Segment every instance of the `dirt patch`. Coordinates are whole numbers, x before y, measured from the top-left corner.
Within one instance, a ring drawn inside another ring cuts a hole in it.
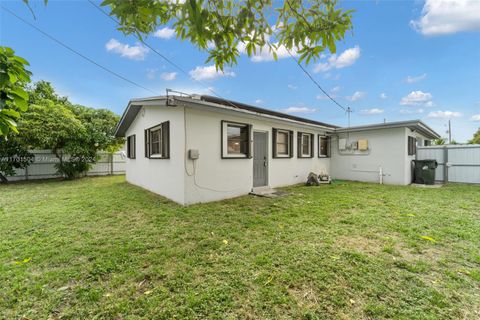
[[[380,253],[385,245],[383,241],[373,238],[368,238],[356,235],[352,235],[350,236],[340,236],[336,238],[334,245],[340,249],[349,251],[353,251],[369,255],[376,255]]]

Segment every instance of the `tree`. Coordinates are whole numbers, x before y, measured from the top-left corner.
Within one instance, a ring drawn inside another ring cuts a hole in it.
[[[73,178],[79,173],[88,170],[88,165],[83,165],[79,167],[70,165],[65,163],[65,154],[84,154],[86,146],[82,146],[82,142],[86,140],[86,131],[83,125],[67,107],[61,104],[55,104],[53,101],[45,100],[43,105],[30,105],[29,109],[24,115],[19,124],[20,132],[18,138],[26,145],[30,148],[45,149],[51,149],[59,160],[57,170],[69,178]]]
[[[26,148],[35,149],[51,149],[59,160],[56,169],[67,178],[75,178],[87,171],[97,160],[97,152],[102,150],[111,152],[118,151],[125,141],[120,138],[115,138],[113,134],[119,117],[109,110],[103,109],[94,109],[79,105],[74,105],[65,97],[60,97],[49,82],[41,81],[29,87],[30,93],[30,100],[32,104],[19,123],[19,133],[18,138],[22,141]]]
[[[472,139],[472,140],[469,141],[469,143],[474,144],[480,144],[480,127],[474,135]]]
[[[31,73],[24,67],[30,64],[24,59],[15,55],[14,51],[8,47],[0,47],[0,137],[6,138],[10,132],[18,133],[17,126],[17,122],[23,112],[27,111],[29,94],[24,90],[26,84],[30,82],[30,77]]]
[[[445,145],[446,143],[446,139],[444,138],[441,138],[434,140],[434,144],[437,145]]]
[[[53,103],[69,104],[68,97],[60,97],[55,91],[51,83],[43,80],[40,80],[27,88],[29,95],[29,104],[41,104],[45,100],[49,100],[55,102]]]
[[[347,31],[352,29],[352,10],[336,9],[337,0],[286,0],[281,3],[271,0],[186,0],[159,1],[143,0],[135,1],[113,0],[104,0],[101,5],[110,7],[110,14],[119,20],[119,30],[126,34],[135,34],[141,39],[164,25],[172,25],[178,38],[189,41],[197,47],[209,54],[207,61],[213,61],[218,69],[223,70],[225,64],[230,65],[236,64],[240,52],[239,47],[243,45],[248,56],[254,55],[260,50],[269,50],[276,60],[279,47],[298,52],[300,62],[304,61],[308,64],[311,59],[317,59],[326,48],[332,53],[336,53],[336,41],[343,39]]]
[[[34,159],[32,154],[28,152],[22,144],[16,139],[9,138],[8,141],[5,137],[1,138],[0,136],[0,183],[4,183],[8,182],[6,176],[11,176],[15,175],[15,169],[22,169],[27,167]]]
[[[87,145],[92,146],[98,151],[100,150],[107,151],[112,153],[121,149],[125,142],[123,138],[118,138],[114,137],[114,132],[119,120],[119,116],[107,109],[96,109],[90,108],[80,105],[70,105],[68,107],[76,117],[78,119],[83,123],[86,131],[86,141],[84,141]]]

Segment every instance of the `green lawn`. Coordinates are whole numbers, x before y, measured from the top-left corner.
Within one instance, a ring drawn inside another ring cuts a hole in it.
[[[285,188],[291,195],[275,199],[245,197],[213,203],[182,207],[161,197],[125,183],[123,176],[63,181],[20,183],[0,187],[0,318],[13,319],[173,319],[292,319],[357,319],[364,318],[435,319],[480,319],[480,186],[449,185],[440,189],[427,189],[344,182],[337,182],[330,186],[311,187],[297,186]]]

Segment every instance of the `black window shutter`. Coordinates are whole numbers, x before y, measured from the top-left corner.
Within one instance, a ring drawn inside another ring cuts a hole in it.
[[[314,154],[314,134],[310,134],[310,141],[311,147],[310,158],[313,158]]]
[[[162,155],[163,158],[170,158],[170,135],[169,130],[170,128],[169,121],[162,123],[162,146],[163,150]]]
[[[134,135],[134,158],[136,158],[136,135]]]
[[[247,139],[247,158],[252,158],[252,136],[253,126],[249,124],[247,127],[248,132]]]
[[[145,146],[145,157],[148,158],[150,157],[149,138],[149,129],[148,129],[144,131],[145,135],[145,140],[144,138]]]
[[[273,128],[272,131],[272,157],[275,158],[277,157],[277,129]]]
[[[301,147],[302,143],[302,133],[298,132],[297,133],[297,157],[300,158],[302,157],[302,151],[301,153],[302,145]]]
[[[294,133],[293,131],[289,131],[289,158],[293,158],[293,151],[294,153],[293,145]]]
[[[131,146],[130,148],[131,141],[130,137],[127,137],[127,158],[130,158],[131,157],[130,152]]]

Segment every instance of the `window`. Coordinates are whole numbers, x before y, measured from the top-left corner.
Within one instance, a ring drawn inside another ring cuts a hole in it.
[[[293,132],[288,130],[278,129],[273,128],[272,132],[272,136],[273,158],[291,158],[293,155],[292,149],[293,143]]]
[[[432,141],[430,140],[424,140],[424,146],[431,146]]]
[[[414,137],[408,136],[408,155],[415,155],[416,153],[416,138]]]
[[[222,158],[250,158],[251,153],[250,148],[251,125],[248,124],[222,121]]]
[[[330,137],[318,135],[318,157],[329,157],[330,155]]]
[[[169,159],[169,147],[170,143],[169,134],[169,121],[145,130],[145,157],[152,159]]]
[[[161,157],[163,152],[162,147],[162,128],[160,127],[158,128],[150,131],[150,135],[151,143],[150,141],[151,149],[150,156],[159,156]]]
[[[313,157],[313,134],[307,133],[298,132],[298,137],[297,141],[298,145],[298,157],[301,158],[309,158]]]
[[[130,159],[135,159],[136,156],[135,152],[136,146],[136,136],[134,135],[132,135],[127,137],[127,157]]]

